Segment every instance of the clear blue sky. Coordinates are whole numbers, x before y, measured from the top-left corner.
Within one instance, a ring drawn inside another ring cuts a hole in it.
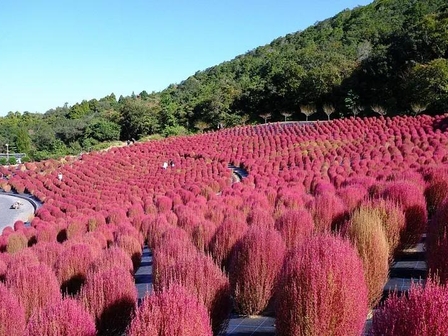
[[[10,111],[44,112],[67,102],[71,105],[84,99],[100,98],[114,92],[118,98],[120,94],[125,96],[145,90],[149,92],[162,90],[172,83],[177,83],[198,71],[231,59],[281,36],[295,32],[334,15],[344,9],[369,4],[371,0],[195,0],[173,0],[0,0],[0,116]]]

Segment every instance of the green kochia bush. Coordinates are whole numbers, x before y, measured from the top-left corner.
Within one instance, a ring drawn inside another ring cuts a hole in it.
[[[328,335],[341,336],[357,336],[361,334],[367,314],[368,292],[364,277],[362,263],[356,252],[349,242],[333,236],[327,235],[309,238],[299,247],[289,252],[286,257],[279,277],[276,316],[276,325],[277,335],[314,336]]]

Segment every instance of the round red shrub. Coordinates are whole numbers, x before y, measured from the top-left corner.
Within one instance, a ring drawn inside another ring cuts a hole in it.
[[[300,246],[287,254],[279,277],[276,316],[276,327],[277,335],[314,335],[357,336],[362,333],[367,313],[367,289],[364,278],[362,263],[354,249],[349,242],[333,236],[318,236],[309,238]]]
[[[19,300],[20,304],[24,307],[26,320],[28,319],[34,312],[48,304],[61,300],[62,297],[60,291],[57,279],[53,272],[47,265],[41,264],[35,265],[23,265],[7,271],[6,276],[6,286],[16,295]]]
[[[117,335],[123,333],[127,327],[136,306],[137,294],[133,278],[128,270],[118,267],[102,270],[97,272],[89,271],[86,278],[85,284],[83,285],[79,294],[79,299],[85,308],[95,320],[99,335]]]
[[[229,274],[237,312],[246,315],[253,315],[261,313],[267,306],[274,293],[275,281],[282,264],[286,248],[285,244],[281,236],[277,231],[255,227],[251,227],[244,236],[236,244],[232,253],[229,270]]]
[[[25,329],[26,325],[25,316],[25,312],[23,308],[20,304],[16,296],[2,283],[0,283],[0,335],[17,336],[23,336]]]
[[[427,280],[425,287],[413,284],[407,294],[400,296],[393,294],[374,312],[372,320],[372,326],[370,334],[376,336],[421,336],[448,335],[448,291],[446,287],[439,285],[431,280]]]
[[[45,335],[48,336],[96,336],[96,331],[95,324],[92,318],[75,299],[65,299],[56,303],[48,305],[41,309],[31,317],[27,325],[25,336]]]
[[[231,311],[230,288],[228,279],[214,262],[211,258],[197,253],[188,258],[184,258],[176,263],[164,268],[162,273],[160,273],[159,281],[154,282],[154,289],[158,291],[176,284],[185,287],[187,291],[196,296],[200,302],[204,304],[207,308],[211,316],[212,328],[216,335],[222,330],[223,326]]]
[[[127,333],[128,336],[211,336],[213,335],[209,317],[206,308],[199,302],[197,298],[190,294],[183,288],[179,286],[175,286],[166,290],[147,296],[143,301],[131,323]]]
[[[235,243],[244,235],[248,228],[247,224],[243,221],[237,220],[231,220],[227,219],[218,227],[216,232],[210,243],[209,250],[215,261],[219,265],[223,268],[228,269],[228,261],[230,257],[230,254]]]
[[[311,215],[307,210],[303,209],[296,210],[292,209],[286,211],[276,220],[275,227],[281,234],[286,244],[286,247],[289,249],[299,246],[305,238],[313,234],[314,228],[314,223],[313,219]]]

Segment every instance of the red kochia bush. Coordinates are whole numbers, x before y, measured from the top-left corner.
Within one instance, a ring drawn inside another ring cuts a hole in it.
[[[392,200],[398,203],[404,211],[406,220],[406,226],[404,232],[403,242],[410,245],[417,243],[424,232],[425,232],[427,224],[427,210],[426,201],[422,191],[418,186],[410,182],[402,181],[388,183],[382,194],[384,198]]]
[[[247,223],[251,226],[255,226],[266,229],[272,229],[274,228],[274,224],[275,222],[273,217],[268,211],[264,209],[259,207],[254,207],[256,208],[252,208],[247,217]]]
[[[232,288],[234,295],[237,313],[247,315],[253,315],[262,312],[267,306],[274,292],[275,280],[282,265],[284,254],[286,249],[285,244],[281,236],[277,231],[252,227],[247,232],[245,236],[236,244],[232,253],[229,272]]]
[[[52,270],[47,266],[43,264],[38,264],[29,266],[25,265],[13,269],[9,269],[6,275],[6,286],[18,297],[19,301],[25,310],[25,315],[27,319],[31,316],[34,311],[45,306],[46,305],[61,299],[61,295],[58,282]]]
[[[375,312],[373,316],[372,327],[370,335],[377,336],[421,336],[448,335],[448,289],[444,286],[439,285],[431,280],[427,280],[425,287],[418,285],[413,285],[406,295],[401,296],[393,295],[388,298]]]
[[[314,220],[315,226],[315,231],[320,233],[329,232],[332,230],[339,229],[339,228],[346,218],[347,210],[344,204],[340,198],[333,194],[326,191],[325,193],[317,195],[311,203],[309,207]]]
[[[230,285],[228,279],[210,257],[204,255],[199,253],[187,257],[183,257],[173,264],[162,267],[158,266],[159,274],[158,281],[154,281],[154,288],[157,292],[174,284],[185,286],[186,290],[199,298],[197,299],[206,306],[210,314],[214,333],[217,334],[221,329],[231,310],[230,291]]]
[[[134,270],[132,261],[128,254],[122,249],[118,247],[111,247],[111,248],[104,250],[100,256],[94,260],[92,264],[90,265],[90,269],[96,271],[108,269],[115,267],[120,267],[128,271],[132,274]]]
[[[128,324],[133,313],[137,298],[137,292],[134,284],[134,280],[129,271],[118,267],[104,270],[97,272],[90,271],[87,275],[85,283],[81,289],[79,297],[82,304],[95,320],[99,335],[119,335],[124,332]]]
[[[96,331],[95,324],[92,318],[82,307],[79,302],[73,299],[66,299],[47,306],[40,310],[30,318],[26,330],[25,336],[45,335],[48,336],[96,336]]]
[[[309,238],[298,248],[293,250],[287,254],[279,277],[276,316],[276,323],[277,335],[282,336],[286,335],[309,336],[327,335],[342,336],[360,335],[363,329],[367,312],[367,289],[364,278],[362,263],[354,249],[349,242],[333,236],[319,236]]]
[[[306,209],[300,209],[296,210],[292,209],[286,211],[276,220],[275,227],[281,234],[285,242],[288,249],[298,247],[304,239],[312,234],[314,230],[314,224],[313,219],[311,215]]]
[[[426,243],[428,268],[431,275],[439,278],[442,284],[446,284],[448,281],[448,258],[446,258],[448,251],[448,197],[446,197],[435,213],[430,223]]]
[[[78,292],[82,284],[84,283],[86,276],[88,270],[95,257],[94,254],[89,246],[85,244],[74,244],[72,245],[64,246],[64,249],[57,259],[55,265],[55,273],[61,285],[62,293],[74,294]]]
[[[234,245],[245,233],[248,228],[247,224],[243,221],[226,219],[218,228],[215,234],[210,243],[209,250],[215,261],[219,265],[223,268],[228,268],[228,260],[230,256],[231,251]]]
[[[11,291],[6,288],[4,284],[0,283],[0,335],[17,336],[23,336],[24,331],[26,326],[25,317],[25,313],[23,308],[20,304],[17,298]]]
[[[126,252],[132,260],[134,268],[135,269],[137,269],[140,264],[142,255],[142,248],[140,244],[136,238],[132,236],[128,235],[120,235],[116,240],[115,244]]]
[[[127,336],[134,336],[209,336],[213,335],[208,314],[206,308],[199,302],[197,298],[190,294],[183,288],[179,286],[175,286],[164,291],[147,296],[138,310],[128,329]]]
[[[40,241],[31,248],[39,260],[41,262],[53,269],[60,254],[64,251],[64,246],[59,243],[55,242],[50,242]]]

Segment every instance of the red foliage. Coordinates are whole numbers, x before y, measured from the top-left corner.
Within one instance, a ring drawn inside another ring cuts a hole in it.
[[[374,313],[372,323],[371,335],[392,336],[421,336],[448,335],[448,290],[445,286],[441,286],[429,279],[426,283],[425,287],[418,285],[413,285],[406,295],[401,296],[393,295],[388,298]]]
[[[215,261],[219,265],[226,270],[228,267],[228,263],[232,249],[235,243],[244,235],[248,228],[247,224],[245,222],[236,220],[225,220],[217,229],[215,234],[210,243],[209,250]]]
[[[1,301],[0,310],[0,335],[17,336],[23,336],[26,325],[25,316],[25,312],[23,308],[20,304],[16,296],[2,283],[0,283],[0,303]]]
[[[180,286],[176,286],[146,297],[143,301],[130,325],[127,334],[129,336],[209,336],[213,335],[208,314],[206,308],[199,302],[197,298],[190,294]]]
[[[123,333],[127,327],[136,306],[137,294],[133,278],[128,270],[118,267],[95,272],[89,271],[86,278],[85,284],[83,285],[79,294],[79,299],[85,308],[95,320],[99,335],[113,335]]]
[[[314,222],[312,217],[308,211],[304,209],[298,210],[288,210],[285,212],[276,220],[275,227],[281,234],[285,242],[288,249],[294,248],[299,246],[303,241],[307,237],[313,234],[314,228]]]
[[[24,265],[14,268],[9,268],[6,274],[6,285],[17,297],[21,305],[24,307],[26,320],[36,311],[40,308],[57,301],[61,300],[61,295],[58,282],[52,270],[47,266],[43,264],[39,264],[35,265]]]
[[[259,314],[266,308],[274,293],[275,281],[282,264],[286,248],[283,240],[281,236],[277,231],[255,227],[251,227],[239,242],[235,246],[231,256],[229,272],[237,311],[239,314],[250,315]]]
[[[45,335],[50,336],[77,336],[81,335],[86,336],[96,336],[96,331],[95,324],[92,318],[75,299],[65,299],[44,307],[31,317],[26,328],[25,336]]]
[[[363,329],[367,313],[367,289],[364,279],[364,274],[361,261],[349,243],[333,236],[316,236],[308,239],[298,248],[287,254],[279,279],[276,315],[276,329],[278,335],[334,335],[339,336],[360,335]]]

